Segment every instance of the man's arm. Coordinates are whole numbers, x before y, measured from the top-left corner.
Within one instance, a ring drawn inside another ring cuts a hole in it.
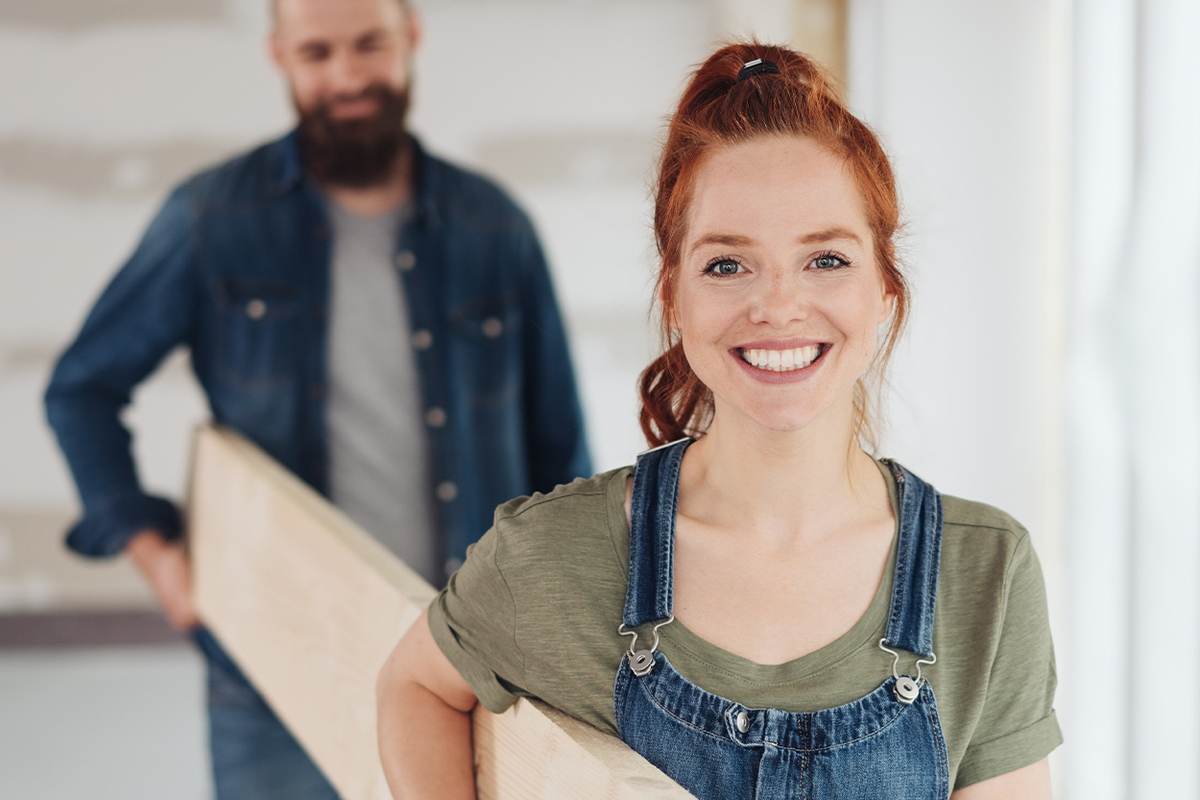
[[[526,446],[533,490],[547,492],[556,485],[593,474],[583,416],[565,330],[542,249],[531,228],[520,244],[521,273],[523,277],[521,292],[525,317],[523,350],[525,397]]]
[[[178,511],[171,501],[147,495],[140,487],[131,451],[131,435],[119,418],[135,388],[175,346],[190,339],[195,317],[197,281],[192,254],[188,204],[177,191],[158,213],[135,252],[94,305],[76,339],[60,357],[45,395],[47,416],[74,477],[84,509],[83,517],[68,534],[68,546],[87,556],[106,556],[120,552],[135,532],[154,529],[164,541],[177,538],[182,530]]]

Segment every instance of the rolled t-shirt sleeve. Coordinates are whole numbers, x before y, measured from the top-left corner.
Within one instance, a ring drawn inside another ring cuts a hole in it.
[[[988,680],[983,708],[957,774],[956,789],[1011,772],[1041,760],[1063,741],[1053,708],[1056,679],[1055,658],[1048,621],[1045,588],[1040,564],[1026,533],[1017,545],[1008,568],[1006,600],[1000,638]]]
[[[513,596],[497,564],[500,534],[495,526],[469,549],[465,563],[451,578],[447,585],[429,607],[428,622],[433,638],[443,653],[468,684],[486,709],[500,714],[524,694],[519,688],[524,678],[524,658],[516,641],[516,614]]]

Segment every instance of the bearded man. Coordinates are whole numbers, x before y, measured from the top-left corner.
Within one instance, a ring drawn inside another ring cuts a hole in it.
[[[270,50],[290,86],[300,122],[295,132],[189,179],[170,195],[137,248],[96,303],[75,341],[61,357],[46,394],[47,413],[79,488],[85,513],[67,535],[67,546],[88,557],[128,553],[142,571],[171,623],[192,633],[207,658],[212,755],[218,798],[335,798],[335,793],[194,613],[179,512],[173,503],[141,491],[121,413],[136,386],[178,345],[186,345],[216,422],[239,431],[329,498],[435,585],[441,585],[490,523],[498,503],[591,473],[582,419],[563,329],[539,243],[528,219],[496,185],[430,155],[404,128],[419,21],[402,0],[277,0]]]

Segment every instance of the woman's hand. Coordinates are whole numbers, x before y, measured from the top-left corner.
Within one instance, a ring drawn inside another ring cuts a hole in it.
[[[951,800],[1050,800],[1052,796],[1048,760],[1045,758],[1031,765],[967,787],[952,793]]]
[[[160,533],[151,529],[143,529],[129,539],[125,551],[145,577],[164,614],[173,627],[185,633],[202,624],[193,603],[190,562],[182,542],[167,542]]]
[[[377,709],[380,756],[389,787],[395,800],[422,800],[426,799],[467,800],[475,797],[472,738],[470,713],[478,701],[474,693],[437,646],[429,629],[426,610],[411,627],[382,667],[377,684]]]

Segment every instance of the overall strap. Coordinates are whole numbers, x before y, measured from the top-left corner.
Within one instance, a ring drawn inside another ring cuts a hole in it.
[[[891,469],[896,481],[899,500],[900,527],[893,588],[885,640],[889,647],[900,649],[928,658],[933,656],[932,639],[943,523],[941,497],[935,489],[895,462],[885,461]]]
[[[673,554],[680,468],[682,457],[691,440],[686,438],[648,451],[638,456],[635,467],[631,508],[630,553],[628,585],[623,617],[623,624],[629,628],[670,617],[673,607]]]

